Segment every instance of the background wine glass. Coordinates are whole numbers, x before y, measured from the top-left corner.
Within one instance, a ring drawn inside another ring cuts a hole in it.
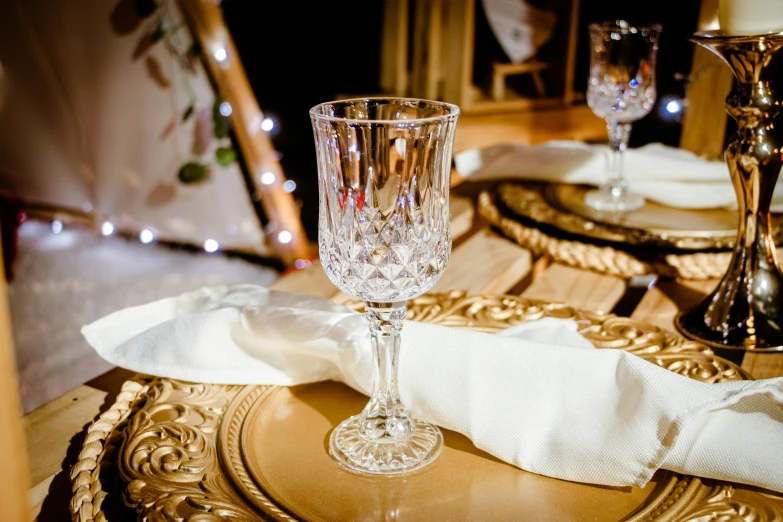
[[[319,178],[319,244],[320,260],[331,282],[347,294],[365,301],[365,314],[369,322],[375,363],[375,375],[372,396],[362,413],[346,420],[333,431],[330,440],[330,452],[340,464],[354,471],[377,474],[395,474],[420,468],[433,460],[442,447],[443,439],[437,427],[411,418],[400,399],[397,375],[401,328],[406,311],[406,301],[431,289],[444,270],[451,251],[449,212],[450,171],[454,133],[459,110],[456,105],[413,99],[378,98],[337,101],[318,105],[310,111],[317,153]]]
[[[612,150],[607,179],[599,189],[590,191],[585,195],[585,203],[594,210],[616,212],[636,210],[644,205],[644,198],[629,191],[623,173],[623,154],[626,149],[631,130],[631,123],[647,115],[653,107],[656,97],[656,86],[655,69],[659,37],[661,29],[660,25],[634,26],[622,20],[590,25],[591,52],[590,57],[590,73],[587,94],[587,101],[594,114],[605,119]]]

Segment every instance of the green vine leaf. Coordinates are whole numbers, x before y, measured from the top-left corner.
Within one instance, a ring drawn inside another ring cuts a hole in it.
[[[163,39],[166,33],[166,24],[163,22],[159,22],[150,34],[150,42],[155,43]]]
[[[230,147],[220,147],[216,149],[215,154],[216,160],[221,167],[226,167],[232,164],[236,159],[236,153],[234,149]]]
[[[195,112],[195,104],[190,104],[183,113],[182,117],[182,121],[184,122],[188,120]]]
[[[181,167],[178,173],[178,179],[185,184],[193,184],[202,182],[206,180],[208,176],[208,170],[205,165],[197,162],[188,162]]]
[[[146,18],[153,14],[158,8],[158,4],[156,0],[134,0],[133,4],[136,14],[141,18]]]
[[[196,57],[200,56],[201,52],[201,46],[199,42],[198,41],[194,41],[190,46],[187,52],[190,56]]]
[[[220,105],[225,101],[224,97],[219,95],[215,99],[213,106],[213,133],[215,137],[219,139],[227,136],[229,129],[229,122],[227,118],[220,113]]]
[[[196,67],[198,63],[199,58],[201,54],[201,46],[198,41],[194,41],[189,47],[185,55],[184,60],[185,65],[188,70],[195,73]]]
[[[213,133],[216,138],[225,138],[228,134],[228,125],[226,120],[222,116],[218,116],[220,117],[215,118],[213,130]]]

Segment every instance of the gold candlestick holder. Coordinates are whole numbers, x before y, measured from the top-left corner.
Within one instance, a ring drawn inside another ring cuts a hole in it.
[[[720,32],[697,33],[692,40],[715,53],[730,67],[737,80],[735,88],[726,99],[726,111],[738,122],[737,134],[726,147],[725,156],[738,200],[738,233],[731,260],[727,271],[715,290],[695,308],[680,313],[675,320],[676,327],[684,336],[716,348],[760,352],[783,351],[783,280],[772,237],[769,208],[774,189],[783,163],[783,125],[776,126],[774,122],[782,108],[770,78],[770,64],[783,45],[783,32],[758,35],[733,35]]]

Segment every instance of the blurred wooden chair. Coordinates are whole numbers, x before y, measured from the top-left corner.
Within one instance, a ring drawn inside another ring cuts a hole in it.
[[[540,73],[547,71],[552,75],[553,64],[534,58],[522,64],[495,64],[492,94],[483,93],[471,80],[475,50],[475,17],[477,0],[385,0],[382,34],[380,84],[385,94],[443,100],[458,104],[462,110],[455,141],[454,152],[506,142],[535,143],[556,139],[570,139],[592,141],[606,138],[605,122],[594,116],[585,103],[579,103],[573,85],[576,50],[578,0],[564,0],[557,3],[563,19],[558,38],[563,44],[563,60],[557,64],[556,80],[546,86]],[[511,94],[506,87],[506,77],[518,74],[532,74],[538,97],[526,98]]]
[[[499,113],[517,113],[521,111],[568,108],[579,98],[574,86],[578,24],[579,0],[552,0],[546,4],[547,10],[557,11],[557,22],[553,33],[546,45],[548,51],[541,55],[543,48],[538,49],[535,55],[520,63],[491,63],[486,66],[492,88],[484,89],[473,83],[476,60],[488,60],[477,52],[476,18],[482,3],[473,0],[385,0],[382,34],[381,69],[380,85],[387,93],[442,100],[459,105],[464,115]],[[532,75],[536,95],[523,95],[506,87],[506,77],[523,74]]]
[[[499,102],[505,100],[507,96],[506,82],[508,77],[522,75],[530,75],[534,83],[537,95],[541,98],[546,97],[546,86],[542,77],[541,72],[551,67],[550,64],[533,59],[520,63],[493,63],[492,72],[492,97],[494,101]]]

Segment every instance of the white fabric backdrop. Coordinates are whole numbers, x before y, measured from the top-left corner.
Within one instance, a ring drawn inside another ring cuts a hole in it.
[[[140,21],[134,14],[132,0],[5,0],[0,3],[0,189],[24,200],[82,210],[88,202],[94,211],[132,232],[149,226],[161,238],[201,245],[206,238],[218,239],[222,248],[249,247],[261,251],[263,235],[237,164],[214,168],[211,180],[198,185],[184,185],[175,178],[181,165],[193,158],[195,134],[212,135],[211,108],[215,97],[199,61],[194,73],[187,73],[159,41],[144,52],[137,52],[139,43],[155,26],[154,16]],[[186,28],[177,31],[172,43],[185,50],[192,40]],[[168,26],[175,27],[181,16],[174,1],[168,1]],[[191,101],[188,91],[192,89],[198,111],[184,123],[181,117]],[[217,145],[213,139],[199,158],[212,159]]]

